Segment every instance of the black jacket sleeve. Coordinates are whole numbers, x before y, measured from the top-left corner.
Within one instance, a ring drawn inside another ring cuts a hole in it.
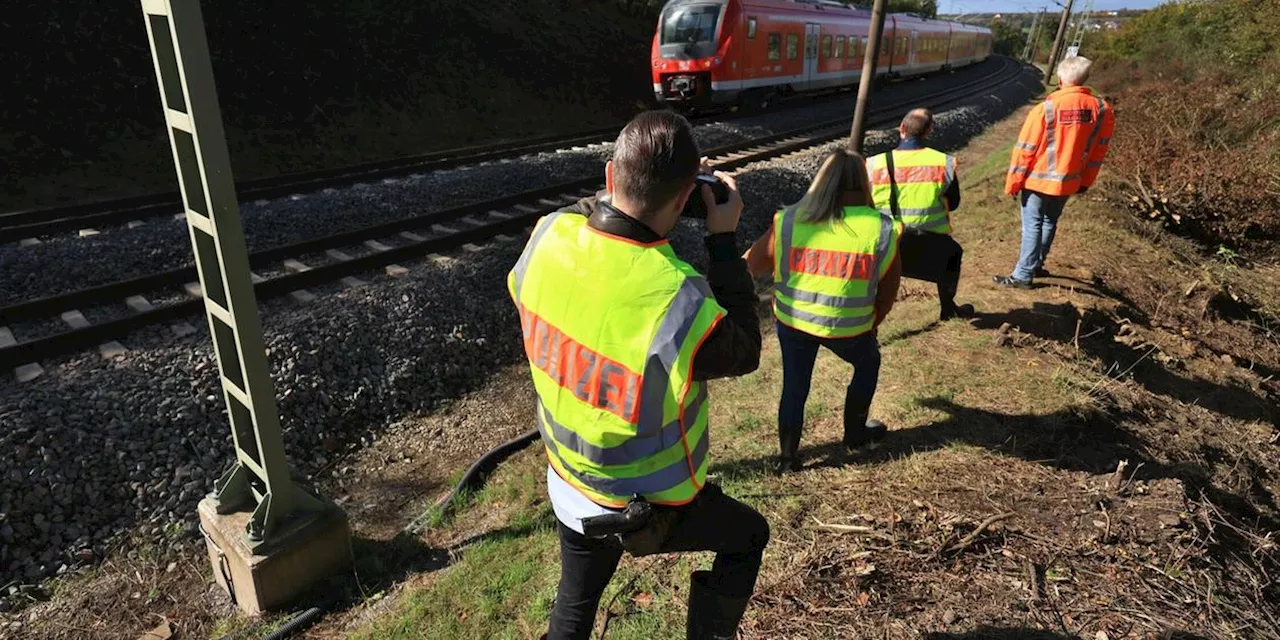
[[[718,303],[725,308],[727,315],[712,332],[695,355],[693,366],[693,379],[703,381],[718,378],[740,376],[756,370],[759,366],[762,343],[754,282],[747,269],[746,263],[737,250],[734,234],[725,233],[706,236],[706,244],[709,256],[708,283]]]

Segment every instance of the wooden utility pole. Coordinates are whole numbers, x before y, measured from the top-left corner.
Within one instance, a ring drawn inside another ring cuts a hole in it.
[[[1046,83],[1050,83],[1054,73],[1058,60],[1062,43],[1074,2],[1074,0],[1068,0],[1061,15],[1060,21],[1050,53],[1044,78]]]
[[[857,97],[849,144],[850,148],[859,153],[863,152],[863,142],[866,118],[867,103],[875,76],[885,18],[885,8],[886,0],[874,0],[867,45],[864,51],[864,62]]]

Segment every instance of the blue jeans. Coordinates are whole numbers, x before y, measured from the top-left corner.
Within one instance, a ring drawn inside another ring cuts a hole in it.
[[[875,334],[870,332],[856,337],[839,339],[817,337],[778,322],[776,331],[781,350],[783,369],[783,388],[778,411],[779,434],[794,433],[797,441],[803,426],[805,405],[810,391],[812,375],[819,347],[823,346],[854,367],[853,377],[847,388],[844,412],[846,429],[859,429],[865,425],[866,416],[876,389],[881,361],[878,340]]]
[[[1020,256],[1012,274],[1012,278],[1030,282],[1044,265],[1055,237],[1058,220],[1069,197],[1047,195],[1024,189],[1020,192],[1022,231]]]

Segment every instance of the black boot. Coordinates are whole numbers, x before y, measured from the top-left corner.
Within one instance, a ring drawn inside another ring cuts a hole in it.
[[[874,449],[887,432],[887,427],[880,421],[868,420],[870,401],[863,402],[847,402],[844,409],[844,432],[843,445],[851,454],[866,444],[868,449]]]
[[[791,428],[779,425],[780,455],[774,472],[779,475],[789,472],[799,471],[802,467],[798,454],[798,450],[802,431],[800,427]]]
[[[734,640],[737,634],[738,626],[748,604],[750,596],[736,597],[728,597],[713,590],[709,583],[712,571],[693,571],[689,594],[686,639],[691,640]]]

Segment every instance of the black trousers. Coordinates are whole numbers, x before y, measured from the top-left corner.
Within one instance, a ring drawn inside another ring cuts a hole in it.
[[[956,306],[954,300],[957,292],[963,254],[963,249],[952,236],[938,233],[906,231],[902,236],[899,249],[902,262],[902,276],[936,283],[943,314],[954,311]]]
[[[751,507],[723,494],[716,485],[708,484],[693,502],[679,508],[682,512],[672,526],[661,552],[716,551],[710,586],[715,591],[728,597],[746,597],[753,593],[764,549],[769,539],[769,527],[765,518]],[[588,538],[557,521],[561,551],[561,577],[550,621],[548,640],[586,640],[590,635],[602,594],[616,570],[624,550],[614,537],[599,539]]]

